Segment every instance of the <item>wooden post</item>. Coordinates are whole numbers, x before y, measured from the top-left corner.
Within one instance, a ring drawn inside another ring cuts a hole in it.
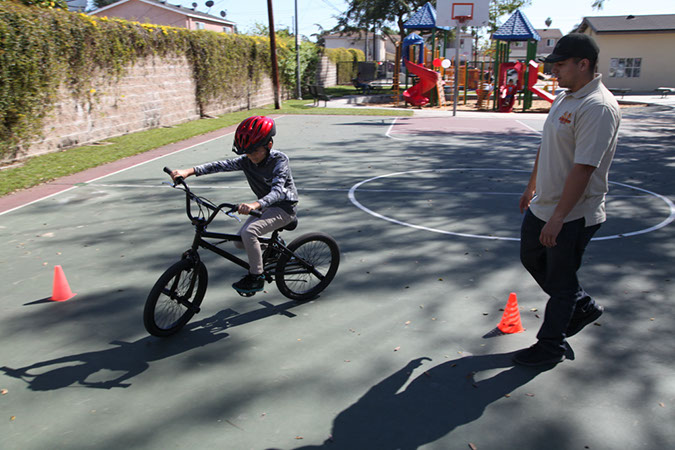
[[[281,109],[280,100],[280,91],[277,56],[276,51],[276,40],[274,24],[272,0],[267,0],[268,8],[269,29],[270,37],[270,45],[272,69],[272,77],[275,109]]]

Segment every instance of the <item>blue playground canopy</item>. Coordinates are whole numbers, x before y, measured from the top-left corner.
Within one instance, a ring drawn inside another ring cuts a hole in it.
[[[536,31],[527,18],[520,10],[516,10],[514,14],[494,33],[492,37],[495,40],[508,41],[527,41],[532,39],[538,41],[542,38],[540,36]]]
[[[437,29],[446,30],[450,29],[447,27],[436,27],[436,11],[431,3],[428,2],[409,19],[404,24],[404,28],[414,30],[433,30]]]
[[[411,33],[403,40],[402,53],[404,59],[408,59],[408,55],[407,51],[410,46],[415,45],[421,45],[423,49],[425,42],[423,38],[419,35],[415,33]],[[419,51],[418,58],[418,62],[420,65],[423,61],[423,53]]]

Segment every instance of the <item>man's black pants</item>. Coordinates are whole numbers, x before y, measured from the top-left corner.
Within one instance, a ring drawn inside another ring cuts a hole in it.
[[[600,227],[600,224],[586,227],[584,218],[565,223],[556,240],[557,246],[550,248],[544,247],[539,240],[541,231],[546,223],[538,218],[528,209],[523,220],[521,229],[520,252],[521,262],[539,285],[550,297],[546,306],[544,321],[537,335],[540,345],[552,353],[561,354],[565,353],[565,332],[575,312],[595,306],[595,302],[582,288],[577,277],[577,272],[581,265],[583,254],[592,237]]]

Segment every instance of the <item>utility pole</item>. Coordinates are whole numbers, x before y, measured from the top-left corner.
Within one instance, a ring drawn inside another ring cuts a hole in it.
[[[298,0],[295,0],[295,37],[296,59],[296,95],[297,99],[302,99],[301,85],[300,58],[300,41],[298,19]]]
[[[272,0],[267,0],[268,8],[269,27],[270,37],[270,45],[272,68],[272,77],[274,96],[275,109],[281,109],[280,100],[280,92],[278,68],[276,49],[276,40],[274,24]]]

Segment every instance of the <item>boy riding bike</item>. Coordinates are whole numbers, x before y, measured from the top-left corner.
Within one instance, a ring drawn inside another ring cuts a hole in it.
[[[296,207],[298,200],[298,195],[292,175],[288,157],[280,151],[273,150],[273,136],[277,133],[273,119],[262,116],[253,116],[242,121],[235,132],[233,152],[241,156],[231,160],[216,161],[191,168],[173,171],[171,175],[174,180],[178,177],[186,178],[192,175],[200,176],[220,172],[243,171],[257,200],[239,205],[238,214],[249,215],[252,210],[261,210],[261,217],[249,217],[239,231],[242,242],[235,245],[245,248],[249,262],[249,273],[231,286],[241,294],[248,294],[263,290],[264,283],[262,250],[258,238],[290,223],[296,218]]]

